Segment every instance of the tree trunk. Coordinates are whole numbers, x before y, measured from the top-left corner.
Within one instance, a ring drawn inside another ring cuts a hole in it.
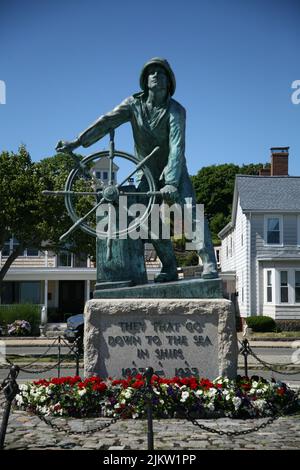
[[[16,249],[9,255],[6,261],[0,271],[0,295],[1,295],[3,283],[4,278],[15,259],[22,253],[23,249],[22,245],[18,245]]]

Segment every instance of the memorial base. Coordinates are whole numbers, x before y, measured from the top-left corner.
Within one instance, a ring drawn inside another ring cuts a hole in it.
[[[184,376],[198,376],[213,379],[220,375],[234,378],[237,373],[237,357],[238,353],[234,311],[231,302],[225,299],[95,299],[87,302],[85,308],[84,357],[85,377],[95,376],[120,378],[144,372],[147,367],[152,366],[156,374],[163,377]]]

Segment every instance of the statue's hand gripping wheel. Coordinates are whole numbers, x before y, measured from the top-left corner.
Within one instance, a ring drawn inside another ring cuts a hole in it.
[[[95,237],[100,236],[107,239],[107,260],[111,260],[111,248],[113,238],[117,238],[121,235],[123,236],[136,229],[147,220],[151,212],[156,196],[162,194],[156,188],[154,179],[147,165],[148,160],[159,150],[159,147],[155,147],[152,152],[141,161],[131,154],[121,151],[115,150],[114,141],[114,131],[110,131],[110,143],[109,150],[100,151],[87,156],[80,161],[72,152],[67,152],[75,160],[75,167],[68,175],[64,191],[42,191],[46,195],[65,195],[65,204],[69,215],[74,223],[67,232],[60,237],[60,241],[65,241],[75,229],[79,228],[90,235]],[[141,217],[134,224],[130,224],[130,230],[128,227],[120,231],[114,230],[110,214],[113,204],[116,204],[121,195],[143,197],[147,196],[149,198],[146,210]],[[108,224],[107,231],[98,233],[96,229],[87,222],[88,217],[95,212],[102,204],[108,204]],[[116,156],[123,158],[135,164],[135,169],[123,179],[121,183],[115,183],[113,175],[113,161]],[[124,184],[139,170],[142,170],[147,181],[149,189],[147,192],[133,192],[123,191]],[[105,157],[109,159],[108,184],[106,187],[102,187],[101,183],[94,175],[90,167],[100,159]],[[92,208],[82,216],[78,215],[74,206],[73,201],[73,196],[94,196],[96,201]],[[80,175],[89,178],[93,186],[94,191],[76,191],[74,187],[76,179]]]

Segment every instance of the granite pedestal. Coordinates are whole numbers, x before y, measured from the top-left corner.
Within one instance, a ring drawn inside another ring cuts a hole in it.
[[[141,373],[149,366],[153,367],[156,374],[167,377],[180,376],[198,376],[213,379],[220,375],[235,378],[237,371],[237,356],[238,352],[235,325],[235,317],[231,302],[225,299],[165,298],[140,298],[106,299],[93,299],[86,303],[85,312],[84,353],[85,376],[99,375],[104,378],[111,377],[120,378]]]

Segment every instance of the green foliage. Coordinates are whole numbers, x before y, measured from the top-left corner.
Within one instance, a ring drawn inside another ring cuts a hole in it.
[[[10,305],[0,305],[0,324],[7,327],[7,325],[12,323],[16,320],[25,320],[29,322],[32,328],[31,334],[35,335],[39,334],[40,316],[40,306],[32,304],[14,304]]]
[[[271,332],[276,331],[276,323],[274,319],[270,317],[266,316],[254,316],[256,317],[252,317],[246,318],[247,325],[255,332]]]
[[[70,228],[73,222],[67,213],[62,196],[46,196],[42,194],[43,190],[63,190],[68,173],[74,168],[74,161],[70,156],[59,154],[36,163],[32,162],[25,146],[20,146],[18,153],[10,152],[1,152],[0,157],[0,172],[1,176],[0,193],[0,251],[3,247],[5,242],[13,235],[18,240],[20,252],[29,247],[33,247],[41,250],[46,249],[56,252],[66,249],[74,253],[82,253],[89,254],[93,257],[95,253],[95,239],[89,236],[80,230],[75,230],[68,240],[67,245],[59,242],[59,237]],[[79,215],[86,213],[91,207],[91,200],[83,196],[73,200]],[[86,190],[90,189],[90,181],[82,177],[76,182],[75,189]],[[0,284],[13,260],[10,256],[8,263],[0,272]],[[15,249],[15,255],[19,254]]]
[[[206,216],[208,217],[213,240],[214,243],[219,244],[218,233],[230,220],[234,188],[235,178],[236,174],[243,174],[256,175],[263,166],[263,164],[252,164],[240,166],[232,164],[223,164],[204,167],[195,175],[191,177],[196,194],[197,203],[204,204]]]
[[[199,263],[199,258],[196,252],[194,251],[186,251],[186,252],[179,253],[181,252],[175,252],[177,266],[181,267],[188,266],[197,266]]]

